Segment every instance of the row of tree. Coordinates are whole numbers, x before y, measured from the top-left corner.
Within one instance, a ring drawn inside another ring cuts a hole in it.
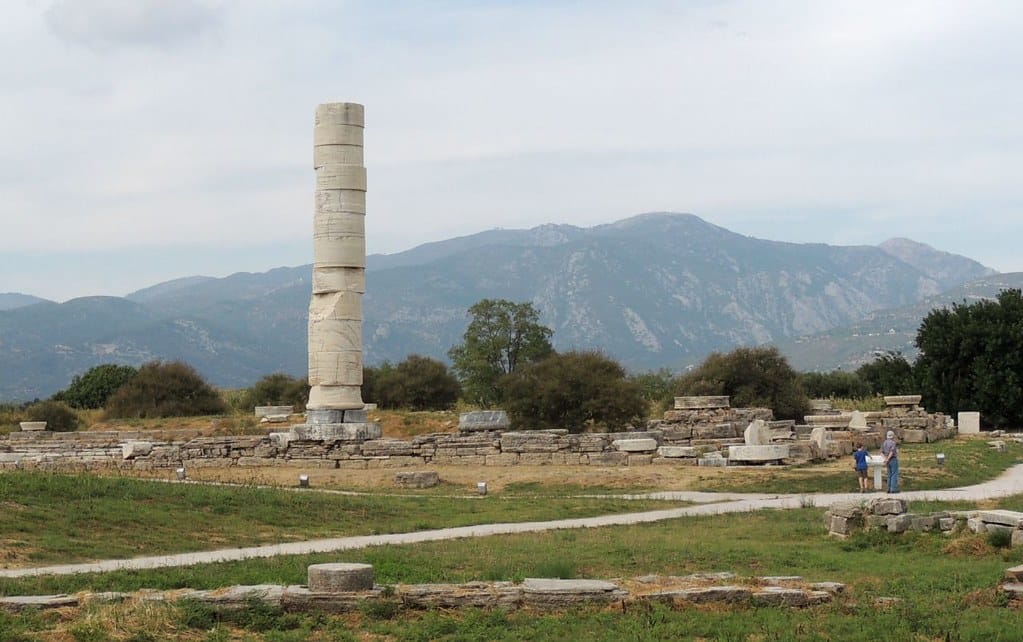
[[[961,410],[980,410],[987,420],[997,425],[1015,425],[1023,419],[1023,297],[1019,290],[1005,290],[994,300],[932,311],[922,322],[916,340],[922,356],[912,365],[899,353],[886,354],[852,372],[797,373],[774,348],[744,348],[710,355],[703,363],[678,377],[665,370],[629,376],[618,362],[601,353],[590,351],[555,352],[551,342],[552,331],[540,323],[538,311],[529,303],[484,299],[469,309],[470,321],[461,344],[450,349],[451,371],[440,361],[414,354],[396,365],[388,363],[364,369],[363,399],[384,408],[443,409],[452,407],[460,399],[478,407],[504,407],[519,428],[566,428],[577,432],[594,425],[613,430],[643,420],[653,404],[666,404],[674,395],[729,395],[734,405],[771,407],[777,417],[798,419],[806,414],[810,397],[861,398],[881,394],[923,393],[926,407],[951,414]],[[216,414],[228,409],[222,397],[187,364],[153,362],[138,368],[109,364],[94,367],[74,380],[45,407],[52,416],[60,409],[55,403],[81,409],[102,408],[108,418],[156,417]],[[243,394],[239,407],[284,403],[303,409],[308,395],[307,381],[282,374],[266,376]]]

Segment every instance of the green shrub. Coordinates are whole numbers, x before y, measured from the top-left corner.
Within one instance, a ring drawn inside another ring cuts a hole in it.
[[[89,369],[85,373],[75,376],[67,389],[55,395],[56,399],[62,400],[72,407],[82,409],[95,409],[102,408],[112,394],[136,375],[138,370],[132,366],[111,364],[103,364]]]
[[[77,430],[81,425],[81,420],[75,411],[66,404],[59,401],[47,400],[30,405],[25,411],[26,421],[47,421],[47,430],[58,432],[68,432]]]
[[[308,401],[309,391],[308,378],[299,379],[283,373],[275,373],[262,378],[246,391],[241,400],[241,406],[247,411],[253,410],[255,406],[268,405],[288,405],[293,406],[296,412],[302,412],[305,408]]]
[[[919,393],[919,387],[911,364],[898,352],[888,352],[869,363],[862,365],[856,371],[856,375],[869,387],[869,394],[878,395],[891,395],[914,394]]]
[[[589,426],[597,425],[612,431],[624,428],[626,424],[642,419],[647,405],[637,384],[626,378],[623,368],[614,360],[599,352],[572,352],[554,355],[542,361],[524,365],[498,382],[504,405],[513,423],[519,428],[563,428],[576,433],[584,431]]]
[[[182,362],[172,362],[164,363],[157,361],[142,365],[137,375],[114,393],[108,401],[105,413],[106,418],[140,418],[173,417],[207,415],[224,413],[228,408],[220,395],[190,366]]]
[[[1011,547],[1011,531],[1007,529],[997,529],[988,532],[987,535],[988,543],[993,547],[997,549],[1006,549]]]
[[[448,370],[447,366],[437,360],[417,355],[411,355],[392,368],[387,363],[376,373],[372,383],[375,402],[383,408],[405,408],[413,410],[439,410],[453,407],[459,396],[461,388],[459,382]]]
[[[799,377],[776,348],[740,348],[726,354],[713,353],[699,366],[679,379],[676,395],[728,395],[732,407],[764,407],[772,409],[778,419],[799,419],[809,411],[809,401],[800,384]]]
[[[855,373],[835,370],[827,373],[816,372],[801,373],[799,377],[802,386],[807,395],[813,398],[864,398],[872,395],[871,386]]]

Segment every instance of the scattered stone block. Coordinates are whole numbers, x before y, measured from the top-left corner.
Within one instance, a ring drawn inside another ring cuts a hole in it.
[[[18,423],[22,432],[34,432],[45,431],[47,425],[47,421],[26,421]]]
[[[780,445],[730,446],[728,450],[728,460],[735,462],[745,462],[760,463],[772,461],[780,461],[787,458],[789,454],[789,449],[788,445]]]
[[[413,488],[417,489],[430,488],[437,486],[440,482],[439,475],[436,471],[414,471],[412,472],[399,472],[395,474],[395,482],[397,486],[404,488]]]
[[[844,593],[846,588],[846,584],[835,582],[819,582],[811,584],[811,588],[817,591],[822,591],[834,595],[838,595]]]
[[[958,413],[958,432],[961,434],[980,434],[980,413],[973,411],[969,412],[963,411]]]
[[[420,609],[445,608],[515,609],[521,606],[523,591],[522,587],[509,582],[472,582],[465,584],[433,584],[399,585],[394,591],[404,607]]]
[[[510,421],[506,412],[502,410],[495,410],[491,411],[475,411],[460,414],[458,428],[460,432],[504,431],[510,429]]]
[[[772,606],[805,607],[810,603],[807,594],[803,591],[799,589],[774,586],[769,586],[753,592],[751,597],[754,604],[760,606]]]
[[[848,429],[854,431],[867,431],[869,428],[865,414],[859,411],[853,411],[851,414]]]
[[[658,447],[656,439],[619,439],[612,442],[612,447],[622,452],[655,452]]]
[[[677,410],[700,410],[719,409],[730,408],[729,396],[682,396],[674,398],[674,408]]]
[[[532,578],[526,578],[521,584],[523,603],[527,606],[538,608],[559,608],[582,604],[604,604],[625,599],[629,595],[617,585],[611,582],[596,580],[588,580]]]
[[[718,452],[710,452],[698,459],[698,466],[703,467],[726,467],[728,463],[728,459]]]
[[[748,587],[736,586],[715,586],[711,587],[684,589],[674,592],[674,596],[683,601],[700,604],[713,603],[744,603],[750,600],[752,592]]]
[[[978,512],[977,517],[987,524],[993,524],[1005,526],[1011,528],[1019,528],[1023,527],[1023,513],[1009,510],[996,509],[994,510],[986,510]]]
[[[910,526],[912,522],[912,517],[906,514],[894,515],[888,518],[886,522],[888,532],[897,534],[905,532]]]
[[[999,592],[1008,597],[1009,601],[1017,604],[1023,600],[1023,583],[1019,582],[1006,582],[999,586]]]
[[[866,507],[868,511],[875,515],[899,515],[907,512],[907,505],[906,501],[900,498],[881,497],[872,499],[867,502]]]
[[[766,422],[761,419],[756,419],[748,425],[744,432],[744,441],[746,446],[753,446],[770,445],[772,437],[771,431],[767,426]]]
[[[1004,441],[1000,440],[994,440],[986,443],[997,452],[1007,452],[1007,445]]]
[[[316,564],[308,566],[308,587],[311,592],[318,593],[333,593],[371,590],[373,587],[374,577],[372,565],[352,563],[329,563],[325,564]]]
[[[4,597],[0,597],[0,609],[12,612],[18,612],[28,609],[51,609],[78,606],[79,602],[77,597],[64,594],[56,595],[18,596]]]
[[[938,526],[941,531],[952,531],[955,527],[956,521],[957,520],[953,517],[938,518]]]
[[[694,458],[699,456],[700,452],[698,448],[690,446],[660,446],[657,450],[658,456],[665,458]]]
[[[894,396],[884,396],[884,400],[887,406],[891,407],[904,406],[918,406],[922,398],[922,395],[896,395]]]
[[[270,405],[266,406],[256,406],[254,410],[255,416],[258,418],[283,415],[286,417],[294,413],[294,408],[290,405]]]
[[[137,457],[149,455],[153,449],[153,445],[151,442],[141,441],[130,441],[122,444],[122,459],[125,460],[133,459]]]
[[[1006,580],[1016,582],[1023,582],[1023,565],[1017,565],[1006,570],[1004,576]]]

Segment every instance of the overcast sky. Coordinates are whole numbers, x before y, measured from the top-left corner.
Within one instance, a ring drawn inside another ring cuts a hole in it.
[[[315,104],[346,99],[366,105],[366,162],[369,173],[367,240],[369,253],[394,253],[425,242],[496,228],[523,228],[551,222],[590,226],[650,211],[689,212],[741,234],[776,240],[854,245],[903,236],[978,260],[1000,271],[1023,271],[1023,2],[803,1],[560,2],[551,0],[416,2],[295,0],[4,0],[0,32],[0,292],[17,291],[59,300],[94,294],[120,295],[163,280],[197,274],[216,276],[312,262],[312,197],[311,136]]]

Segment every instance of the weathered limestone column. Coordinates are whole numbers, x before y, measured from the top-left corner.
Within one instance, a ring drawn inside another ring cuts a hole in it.
[[[365,291],[365,254],[366,173],[363,154],[364,107],[355,103],[328,103],[317,106],[315,117],[313,161],[316,175],[314,230],[314,261],[308,325],[309,381],[311,387],[308,405],[310,423],[341,423],[347,421],[365,421],[361,391],[363,363],[362,354],[362,296]]]

